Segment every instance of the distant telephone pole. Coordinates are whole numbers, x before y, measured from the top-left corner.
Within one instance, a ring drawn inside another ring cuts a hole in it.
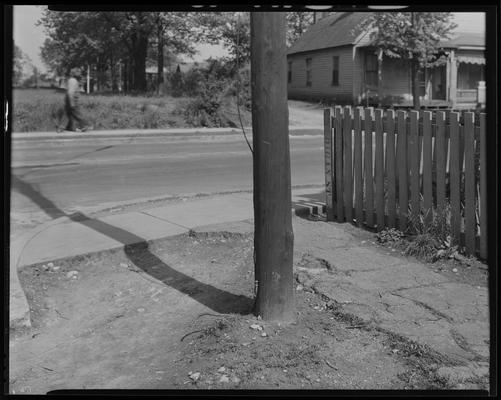
[[[286,22],[285,13],[277,12],[251,12],[251,76],[252,98],[254,209],[255,230],[254,235],[256,294],[254,313],[261,316],[264,320],[289,321],[294,320],[293,289],[293,232],[292,228],[290,154],[288,128],[288,113],[286,77],[287,68],[286,53]]]

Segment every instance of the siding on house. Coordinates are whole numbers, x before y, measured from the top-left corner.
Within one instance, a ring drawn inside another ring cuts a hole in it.
[[[291,62],[291,83],[288,84],[288,94],[290,99],[306,100],[317,99],[327,99],[332,101],[347,102],[352,102],[353,98],[353,57],[352,46],[343,46],[335,48],[294,54],[288,57],[288,61]],[[332,85],[333,56],[339,57],[339,86]],[[312,79],[311,86],[306,86],[306,61],[309,57],[312,61]]]

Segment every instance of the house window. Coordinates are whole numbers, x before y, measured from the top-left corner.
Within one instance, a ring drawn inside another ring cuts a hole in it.
[[[424,97],[426,94],[426,78],[427,76],[426,69],[422,68],[418,71],[419,95],[420,97]]]
[[[312,67],[311,69],[312,64],[312,60],[311,58],[307,58],[306,61],[306,86],[311,86],[312,84]]]
[[[289,84],[291,83],[292,79],[292,62],[288,62],[288,71],[287,80]]]
[[[367,52],[365,60],[366,61],[365,66],[365,79],[366,85],[371,86],[378,86],[378,64],[377,55],[368,53]]]
[[[333,56],[332,78],[332,83],[330,83],[334,86],[339,86],[339,56]]]

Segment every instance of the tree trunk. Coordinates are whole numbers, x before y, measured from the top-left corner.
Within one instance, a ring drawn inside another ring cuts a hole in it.
[[[419,66],[417,62],[413,60],[411,60],[411,74],[412,90],[413,104],[413,108],[416,110],[420,110],[419,88]]]
[[[148,41],[148,37],[144,35],[140,32],[137,36],[135,43],[133,74],[134,78],[133,87],[135,91],[140,92],[146,92],[147,88],[146,81],[146,72],[145,74],[146,66],[147,51]]]
[[[157,43],[158,48],[157,55],[157,93],[160,93],[164,80],[163,69],[164,71],[164,44],[163,31],[160,26],[157,33],[158,45]]]
[[[277,12],[251,13],[251,62],[253,148],[254,211],[255,226],[254,235],[255,263],[255,276],[257,293],[253,312],[266,320],[291,321],[294,317],[293,294],[293,239],[291,205],[291,184],[286,75],[287,67],[286,60],[285,13]]]
[[[129,64],[127,60],[126,59],[123,63],[122,79],[123,79],[123,90],[126,94],[129,90]]]

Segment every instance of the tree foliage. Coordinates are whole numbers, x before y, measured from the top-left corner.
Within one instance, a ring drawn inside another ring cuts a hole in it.
[[[408,61],[411,68],[413,91],[414,107],[419,109],[418,82],[418,72],[424,68],[436,67],[444,63],[446,59],[440,45],[441,41],[448,38],[456,26],[452,21],[452,13],[446,12],[418,12],[412,13],[408,12],[384,13],[373,13],[357,27],[358,31],[366,30],[370,31],[370,37],[374,46],[382,50],[385,55],[391,58],[400,58]]]
[[[46,10],[38,23],[44,26],[48,37],[43,46],[41,56],[46,65],[56,74],[64,74],[74,67],[86,67],[91,64],[97,72],[98,78],[108,74],[116,81],[118,63],[122,64],[125,89],[133,91],[146,91],[146,66],[148,55],[158,58],[163,56],[164,48],[168,53],[181,54],[193,54],[195,37],[190,31],[192,19],[184,12],[154,12],[132,11],[100,12],[57,12]],[[152,53],[152,46],[156,47]]]
[[[30,58],[14,43],[13,54],[13,73],[12,82],[14,86],[18,86],[23,80],[27,72],[26,70],[32,63]]]
[[[290,46],[298,39],[302,36],[310,25],[314,23],[314,12],[289,12],[286,14],[287,26],[287,31],[286,35],[287,45]]]

